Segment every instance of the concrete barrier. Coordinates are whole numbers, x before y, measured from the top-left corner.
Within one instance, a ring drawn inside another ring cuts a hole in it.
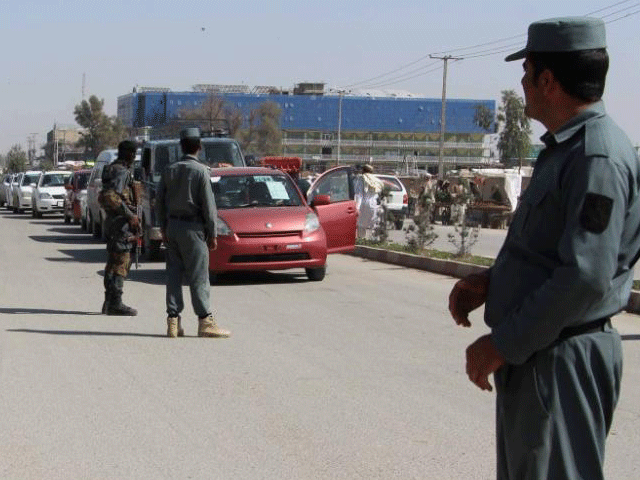
[[[408,253],[400,252],[360,245],[357,245],[351,255],[375,261],[428,271],[457,278],[462,278],[472,273],[479,273],[486,270],[488,267],[450,260],[437,259]],[[640,291],[632,291],[626,311],[632,313],[640,314]]]

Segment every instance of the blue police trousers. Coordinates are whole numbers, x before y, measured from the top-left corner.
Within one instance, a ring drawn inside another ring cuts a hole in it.
[[[609,325],[604,331],[578,335],[557,342],[535,354],[523,365],[506,365],[498,370],[494,377],[497,395],[496,416],[497,451],[497,480],[549,480],[602,479],[606,440],[619,396],[622,373],[622,348],[619,333]]]

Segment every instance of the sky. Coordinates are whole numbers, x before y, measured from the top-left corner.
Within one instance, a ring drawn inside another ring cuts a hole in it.
[[[447,98],[492,99],[499,103],[502,90],[514,89],[521,96],[522,62],[504,62],[504,57],[525,45],[527,27],[531,22],[550,17],[589,15],[605,19],[610,66],[604,98],[607,111],[626,132],[635,146],[640,145],[640,0],[617,1],[613,0],[551,1],[450,0],[446,2],[415,0],[327,0],[320,2],[277,0],[266,1],[164,0],[6,0],[0,3],[0,43],[3,47],[0,96],[0,155],[19,143],[26,151],[30,134],[35,134],[37,147],[43,145],[53,125],[75,125],[73,109],[82,99],[94,94],[105,101],[105,113],[116,116],[117,97],[131,92],[134,86],[167,87],[175,91],[190,91],[194,84],[269,85],[288,88],[299,82],[325,82],[328,88],[359,90],[396,90],[430,98],[442,98],[443,62],[429,55],[462,57],[448,62]],[[535,124],[534,136],[542,135],[544,128]]]

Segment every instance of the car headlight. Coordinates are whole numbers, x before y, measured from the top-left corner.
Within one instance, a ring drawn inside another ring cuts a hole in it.
[[[40,194],[39,192],[39,197],[41,200],[44,199],[52,199],[52,197],[49,193],[45,192],[41,192]]]
[[[319,229],[320,227],[320,223],[318,218],[316,214],[314,213],[307,213],[306,216],[305,220],[304,233],[310,233],[315,231]]]
[[[233,233],[227,223],[218,216],[216,220],[216,235],[221,236],[228,236],[233,235]]]

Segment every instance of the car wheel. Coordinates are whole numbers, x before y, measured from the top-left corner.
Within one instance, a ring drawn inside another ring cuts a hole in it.
[[[106,242],[107,238],[107,233],[105,227],[105,222],[100,213],[99,215],[100,220],[99,229],[99,238],[104,242]]]
[[[217,274],[214,272],[209,271],[209,277],[210,285],[212,285],[216,283],[217,281]]]
[[[101,228],[99,224],[93,220],[92,216],[90,220],[91,224],[91,232],[93,236],[93,237],[97,239],[101,237]]]
[[[310,281],[321,281],[324,279],[326,272],[326,265],[318,268],[307,268],[305,269],[307,276]]]
[[[148,229],[146,226],[144,219],[142,220],[141,226],[143,234],[142,243],[142,251],[144,260],[149,261],[157,261],[162,259],[161,250],[162,241],[153,240],[149,239],[148,234]]]

